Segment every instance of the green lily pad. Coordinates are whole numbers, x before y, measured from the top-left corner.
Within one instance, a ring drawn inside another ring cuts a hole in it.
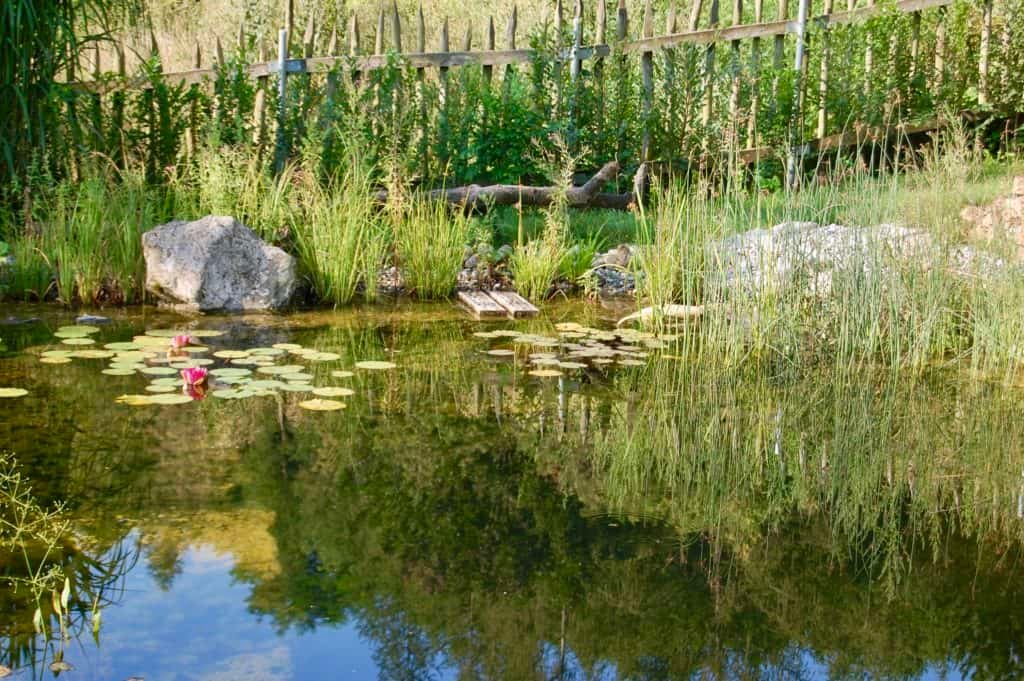
[[[137,371],[133,369],[123,368],[108,368],[101,371],[102,374],[112,376],[127,376],[134,375]]]
[[[169,393],[174,392],[178,389],[178,385],[151,384],[145,387],[145,391],[156,393]]]
[[[234,350],[221,350],[213,353],[213,357],[224,359],[239,359],[248,357],[249,355],[248,351]]]
[[[104,345],[105,349],[117,351],[126,351],[139,350],[143,348],[143,346],[134,342],[112,342]]]
[[[355,376],[354,372],[346,370],[331,371],[331,376],[337,378],[347,378]]]
[[[360,361],[355,364],[356,368],[367,370],[388,370],[396,368],[398,366],[392,362],[384,361]]]
[[[114,402],[131,406],[147,406],[153,403],[149,400],[153,395],[141,394],[125,394],[116,398]]]
[[[193,401],[193,399],[187,395],[176,393],[174,394],[169,393],[165,394],[156,394],[149,397],[151,403],[161,405],[175,405],[188,403]]]
[[[41,356],[38,362],[45,364],[62,364],[71,363],[72,359],[70,356]]]
[[[52,350],[41,353],[40,357],[66,357],[70,355],[73,351],[69,350]]]
[[[58,331],[54,333],[54,337],[59,338],[65,339],[74,338],[83,338],[88,336],[89,334],[83,332],[68,330]]]
[[[21,388],[9,388],[0,388],[0,398],[15,398],[24,396],[28,394],[28,390]]]
[[[486,354],[493,356],[500,357],[507,357],[515,355],[515,351],[508,349],[494,349],[486,351]]]
[[[335,361],[341,358],[340,354],[329,352],[316,352],[314,353],[308,353],[304,355],[304,358],[310,361]]]
[[[315,389],[313,385],[306,383],[285,383],[278,387],[281,390],[288,392],[309,392]]]
[[[304,349],[303,346],[297,344],[291,343],[277,343],[270,346],[274,349],[282,350],[287,351],[299,351]]]
[[[297,365],[272,365],[268,366],[259,367],[256,369],[257,373],[269,375],[279,375],[295,373],[303,371],[304,367]]]
[[[278,356],[286,353],[285,351],[271,347],[260,347],[258,348],[250,348],[248,351],[251,355],[264,356]]]
[[[346,405],[341,402],[333,400],[317,399],[300,402],[298,406],[306,410],[319,411],[335,411],[344,409]]]
[[[101,350],[95,349],[93,350],[84,350],[72,352],[69,356],[70,357],[78,359],[107,359],[114,356],[114,352],[106,350]]]
[[[85,334],[95,333],[100,331],[99,327],[83,324],[81,325],[68,325],[59,327],[57,331],[60,332],[75,332]]]
[[[177,374],[178,370],[168,367],[147,367],[139,370],[142,374],[157,376],[164,376]]]
[[[91,345],[95,343],[95,340],[87,337],[82,336],[80,337],[71,337],[63,338],[61,342],[67,345]]]
[[[125,369],[130,370],[133,372],[140,369],[147,368],[146,364],[139,362],[128,362],[114,361],[109,364],[107,368],[114,369]]]
[[[251,375],[252,371],[246,368],[236,368],[227,367],[210,370],[210,374],[217,377],[242,377]]]
[[[162,377],[151,380],[150,385],[163,385],[178,386],[182,385],[182,379],[179,377]]]
[[[335,387],[323,387],[312,389],[313,394],[322,397],[340,397],[351,396],[355,394],[355,391],[351,389],[343,387]]]
[[[314,375],[312,374],[301,372],[294,372],[296,373],[291,373],[280,375],[279,378],[291,382],[301,382],[306,383],[314,380]]]
[[[528,372],[530,376],[541,377],[559,377],[564,375],[563,372],[553,369],[537,369]]]

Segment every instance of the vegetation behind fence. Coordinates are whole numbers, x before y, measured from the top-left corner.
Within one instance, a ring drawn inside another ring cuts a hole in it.
[[[143,162],[152,181],[203,144],[253,145],[258,154],[280,167],[288,156],[316,154],[328,170],[344,156],[340,148],[359,141],[375,160],[386,159],[426,182],[513,181],[541,176],[536,145],[560,132],[591,166],[615,158],[628,169],[650,160],[706,166],[720,159],[757,160],[759,173],[779,179],[779,159],[808,140],[832,142],[902,124],[927,122],[948,111],[1007,112],[1023,109],[1024,39],[1015,27],[1021,14],[1019,1],[973,3],[960,0],[904,0],[860,6],[853,0],[838,12],[831,1],[748,5],[735,0],[728,15],[716,0],[696,0],[685,14],[670,7],[658,14],[649,0],[641,17],[630,17],[624,4],[586,8],[580,1],[568,21],[559,0],[550,20],[522,36],[514,8],[504,25],[492,18],[481,32],[450,37],[446,20],[436,46],[428,46],[422,10],[409,25],[393,7],[368,30],[353,18],[341,29],[319,30],[313,14],[299,38],[288,6],[276,46],[240,27],[235,45],[196,46],[192,70],[164,73],[155,37],[136,74],[126,73],[124,48],[116,45],[116,63],[101,64],[101,42],[86,46],[70,76],[90,74],[65,85],[62,135],[50,135],[48,161],[58,158],[76,175],[83,158],[96,150],[120,164]]]

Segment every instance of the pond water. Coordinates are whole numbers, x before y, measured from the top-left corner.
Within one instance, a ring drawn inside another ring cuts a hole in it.
[[[913,379],[869,367],[850,371],[780,368],[702,370],[687,367],[672,340],[610,336],[612,314],[582,304],[551,306],[540,320],[480,324],[445,305],[395,305],[332,313],[186,319],[154,310],[118,311],[81,345],[64,345],[53,333],[75,318],[53,307],[5,306],[3,316],[40,317],[38,322],[0,327],[0,387],[25,388],[27,396],[0,399],[0,450],[9,451],[43,507],[63,500],[73,532],[61,559],[72,586],[63,641],[52,617],[48,636],[33,631],[34,602],[25,587],[0,586],[0,661],[19,678],[49,678],[55,659],[74,667],[57,674],[72,679],[629,679],[1024,678],[1024,437],[1020,393],[1000,383],[943,372]],[[77,357],[66,363],[42,363],[43,352],[95,350],[154,330],[221,330],[190,356],[301,387],[227,400],[212,392],[246,387],[210,385],[204,398],[181,404],[131,405],[116,400],[175,374],[140,373],[140,367],[167,367],[166,357]],[[286,343],[332,355],[266,354],[275,365],[300,365],[298,380],[212,354]],[[311,411],[298,405],[314,397],[305,385],[350,388],[321,397],[346,404],[336,411]],[[25,561],[15,553],[0,558],[5,574],[17,576]],[[101,374],[112,362],[141,365],[125,375]],[[366,360],[393,362],[392,369],[357,369]],[[474,333],[516,330],[487,339]],[[562,375],[531,375],[539,367]]]

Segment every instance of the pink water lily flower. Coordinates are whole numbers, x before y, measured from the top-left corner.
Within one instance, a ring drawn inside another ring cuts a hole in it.
[[[208,372],[206,368],[200,367],[190,367],[181,370],[180,374],[186,386],[194,386],[202,384],[207,380]]]
[[[191,344],[193,340],[188,334],[174,336],[171,340],[171,344],[172,348],[177,349],[183,348]]]

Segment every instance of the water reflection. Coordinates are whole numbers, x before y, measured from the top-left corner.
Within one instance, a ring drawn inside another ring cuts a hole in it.
[[[391,357],[399,370],[354,375],[347,411],[327,414],[303,412],[292,397],[133,410],[112,401],[138,377],[111,382],[85,363],[39,368],[30,354],[48,335],[29,329],[6,341],[15,353],[0,360],[0,383],[30,386],[32,396],[3,407],[0,442],[17,452],[41,495],[71,502],[87,556],[138,556],[120,563],[128,588],[105,613],[99,649],[83,646],[75,673],[85,678],[357,678],[630,679],[691,678],[1021,678],[1024,592],[1020,584],[1023,431],[1015,396],[1000,386],[939,373],[923,381],[867,369],[856,374],[688,370],[672,359],[641,369],[540,380],[527,377],[517,363],[480,355],[473,325],[433,308],[381,317],[301,316],[254,324],[220,319],[240,346],[289,341],[339,352],[346,367],[361,359]],[[144,323],[131,320],[103,334],[129,339]]]

